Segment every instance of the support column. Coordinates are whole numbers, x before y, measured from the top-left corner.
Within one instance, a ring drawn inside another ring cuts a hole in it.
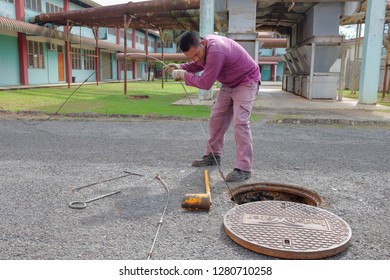
[[[271,80],[273,81],[277,81],[277,68],[278,64],[275,64],[271,66],[272,71]],[[273,48],[273,53],[272,53],[275,58],[276,56],[276,48]]]
[[[200,3],[200,26],[199,31],[200,29],[199,35],[201,36],[205,36],[205,35],[214,33],[214,0],[201,0]],[[213,89],[207,90],[203,90],[199,89],[198,94],[199,99],[207,99],[209,100],[213,98]]]
[[[69,21],[67,21],[67,25],[64,28],[65,32],[66,32],[65,51],[65,61],[66,77],[66,81],[68,85],[68,88],[70,88],[70,84],[72,80],[72,58],[70,40],[70,33],[72,26],[71,27]]]
[[[136,63],[137,63],[134,59],[132,62],[132,77],[134,81],[137,77],[137,72],[136,74],[137,70]],[[132,30],[132,48],[135,49],[136,49],[136,30],[134,27]]]
[[[377,104],[377,95],[379,83],[380,66],[383,35],[383,31],[386,6],[386,0],[368,0],[367,3],[366,19],[365,26],[363,51],[362,62],[362,68],[360,76],[359,91],[359,95],[358,104]]]
[[[17,34],[18,52],[19,61],[20,83],[22,85],[28,85],[28,56],[27,43],[26,34],[18,32]],[[25,9],[24,1],[16,1],[15,6],[16,19],[22,21],[24,21],[24,7]]]
[[[123,61],[118,59],[116,60],[117,62],[117,80],[120,81],[121,79],[122,62]],[[120,38],[121,38],[120,33],[120,28],[117,28],[116,31],[116,43],[117,45],[121,45]]]
[[[101,76],[100,61],[100,57],[99,38],[99,28],[97,27],[92,27],[93,32],[95,37],[95,60],[96,72],[95,70],[96,76],[96,84],[99,85],[100,78]]]

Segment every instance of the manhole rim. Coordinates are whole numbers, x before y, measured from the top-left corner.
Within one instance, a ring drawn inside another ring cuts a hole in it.
[[[259,182],[255,183],[246,184],[235,187],[231,189],[231,194],[232,198],[237,196],[243,193],[251,191],[266,191],[283,192],[287,194],[291,194],[303,197],[314,201],[315,205],[304,203],[304,204],[316,207],[318,207],[324,204],[324,200],[318,193],[307,188],[295,185],[289,184],[278,183],[270,182]]]

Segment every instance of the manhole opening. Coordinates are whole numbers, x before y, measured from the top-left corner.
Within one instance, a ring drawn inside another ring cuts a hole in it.
[[[128,99],[148,99],[151,98],[147,95],[130,95],[129,94]]]
[[[232,189],[232,200],[237,202],[239,205],[252,202],[261,201],[267,201],[271,200],[280,201],[287,201],[305,204],[313,206],[319,206],[322,204],[322,200],[320,196],[316,193],[312,191],[308,190],[304,188],[295,186],[271,183],[257,183],[253,184],[242,185]]]

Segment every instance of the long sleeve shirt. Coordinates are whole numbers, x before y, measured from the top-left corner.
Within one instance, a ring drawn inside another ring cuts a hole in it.
[[[189,62],[181,65],[181,68],[187,71],[184,78],[186,85],[193,86],[201,89],[208,90],[212,87],[215,81],[218,81],[224,85],[233,88],[241,85],[260,82],[261,77],[258,64],[254,60],[243,47],[233,40],[228,38],[216,35],[207,35],[203,38],[206,40],[205,53],[205,59],[201,62]],[[200,76],[195,74],[195,73],[205,70]]]

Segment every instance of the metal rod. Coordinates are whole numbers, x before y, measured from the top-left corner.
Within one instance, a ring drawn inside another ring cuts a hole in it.
[[[84,188],[96,185],[98,184],[107,182],[115,180],[126,177],[133,175],[139,176],[143,176],[143,175],[135,173],[130,172],[128,171],[124,171],[125,175],[123,175],[116,177],[100,181],[92,183],[82,186],[74,188],[73,191],[76,191],[81,189]]]
[[[69,207],[75,209],[83,209],[87,207],[87,203],[89,203],[106,197],[111,196],[113,195],[122,192],[119,190],[117,191],[111,192],[94,198],[84,201],[73,201],[69,203]]]

